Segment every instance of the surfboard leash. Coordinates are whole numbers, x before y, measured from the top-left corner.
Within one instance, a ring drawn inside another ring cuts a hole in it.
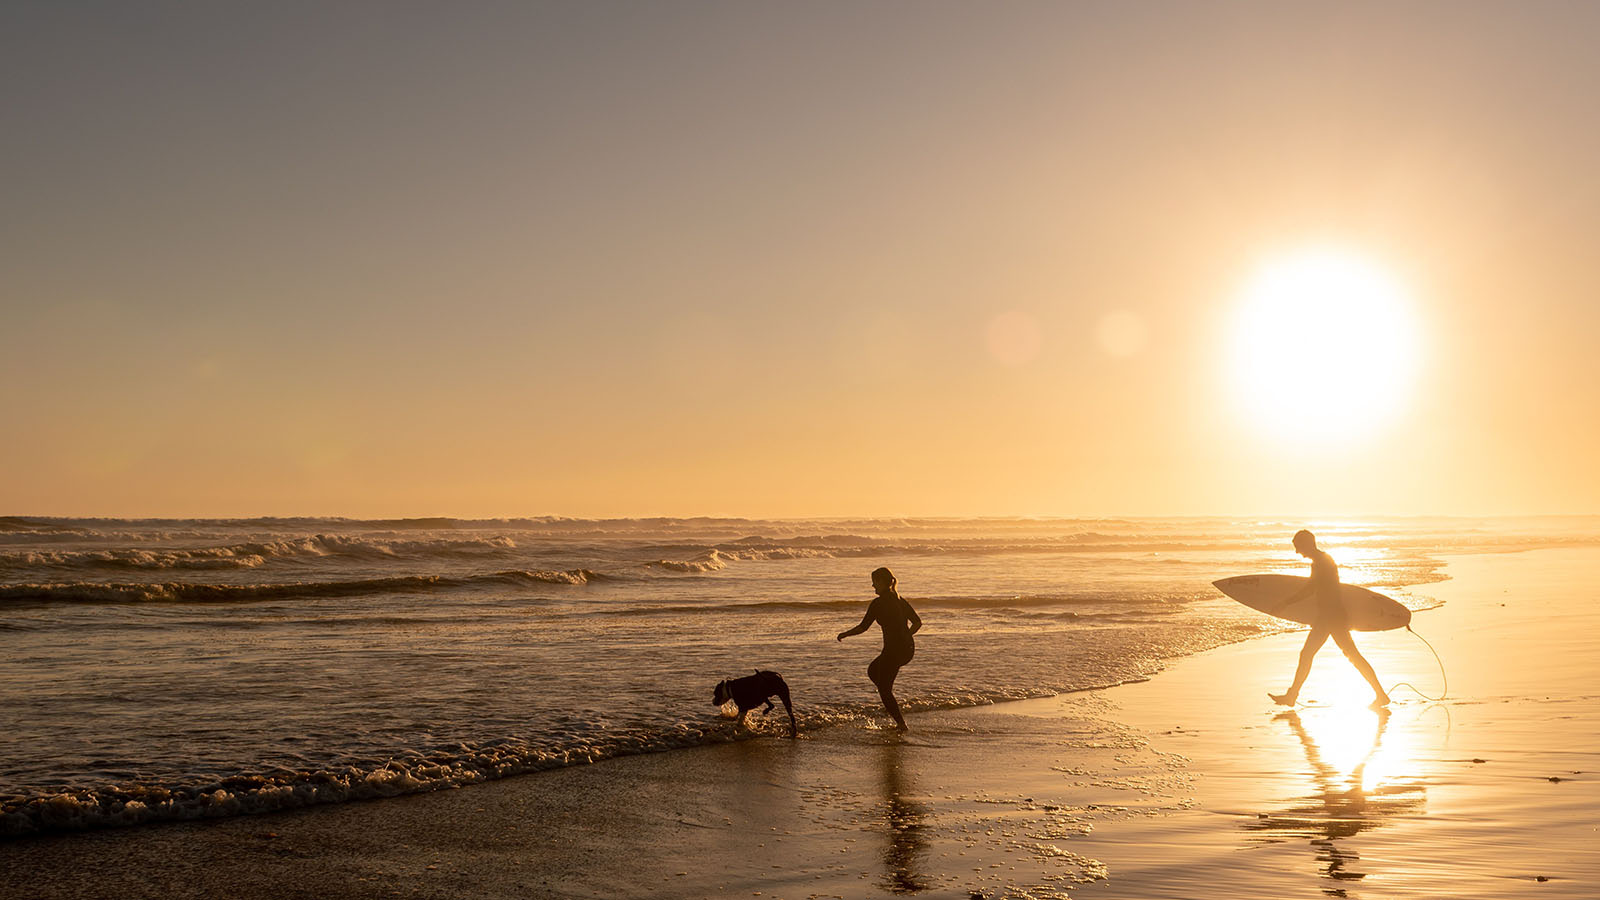
[[[1429,696],[1413,685],[1408,682],[1398,682],[1389,688],[1390,693],[1403,685],[1424,699],[1433,702],[1440,702],[1448,698],[1448,677],[1440,656],[1430,643],[1418,633],[1413,630],[1408,623],[1405,629],[1423,642],[1434,656],[1440,670],[1443,683],[1443,691],[1439,697],[1435,698]]]

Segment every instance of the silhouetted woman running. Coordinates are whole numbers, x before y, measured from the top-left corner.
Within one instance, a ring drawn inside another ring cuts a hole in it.
[[[878,691],[886,709],[900,731],[906,731],[907,727],[893,693],[893,685],[899,670],[913,659],[915,649],[913,635],[923,626],[920,618],[911,605],[897,594],[895,578],[888,568],[878,568],[870,574],[876,595],[859,625],[836,635],[838,640],[865,632],[876,620],[883,634],[883,650],[868,666],[868,674]]]

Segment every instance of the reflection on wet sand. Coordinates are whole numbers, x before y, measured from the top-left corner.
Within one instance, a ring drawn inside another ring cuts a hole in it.
[[[1385,708],[1373,713],[1376,721],[1371,745],[1353,768],[1346,772],[1327,761],[1318,742],[1296,711],[1289,711],[1274,717],[1287,723],[1302,745],[1311,774],[1318,790],[1277,813],[1265,814],[1243,827],[1259,836],[1252,840],[1268,843],[1304,838],[1308,839],[1324,876],[1341,882],[1358,881],[1368,874],[1355,869],[1361,856],[1344,841],[1366,831],[1380,827],[1394,816],[1422,811],[1426,803],[1425,789],[1416,778],[1371,778],[1367,767],[1379,753],[1391,713]],[[1349,722],[1329,722],[1333,732],[1323,735],[1324,742],[1346,739]],[[1323,890],[1329,896],[1346,896],[1342,886]]]
[[[883,852],[885,875],[883,885],[889,892],[905,894],[915,893],[928,889],[931,883],[920,870],[920,858],[928,847],[923,832],[927,812],[924,806],[909,796],[909,786],[902,770],[903,743],[895,741],[884,746],[880,758],[884,804],[884,821],[888,843]]]

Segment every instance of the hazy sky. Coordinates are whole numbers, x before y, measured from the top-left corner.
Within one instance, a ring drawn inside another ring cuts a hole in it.
[[[0,22],[0,513],[134,515],[406,515],[1444,514],[1600,512],[1600,264],[1598,4],[1566,3],[584,3],[5,3]],[[1416,322],[1415,378],[1396,385],[1401,415],[1333,438],[1305,438],[1243,414],[1228,372],[1234,314],[1253,272],[1304,246],[1336,246],[1393,275]]]

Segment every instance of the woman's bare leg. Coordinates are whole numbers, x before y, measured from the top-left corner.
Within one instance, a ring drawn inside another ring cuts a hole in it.
[[[886,710],[894,721],[899,731],[908,730],[893,692],[893,685],[900,668],[884,660],[880,657],[870,664],[868,670],[869,677],[876,686]]]

